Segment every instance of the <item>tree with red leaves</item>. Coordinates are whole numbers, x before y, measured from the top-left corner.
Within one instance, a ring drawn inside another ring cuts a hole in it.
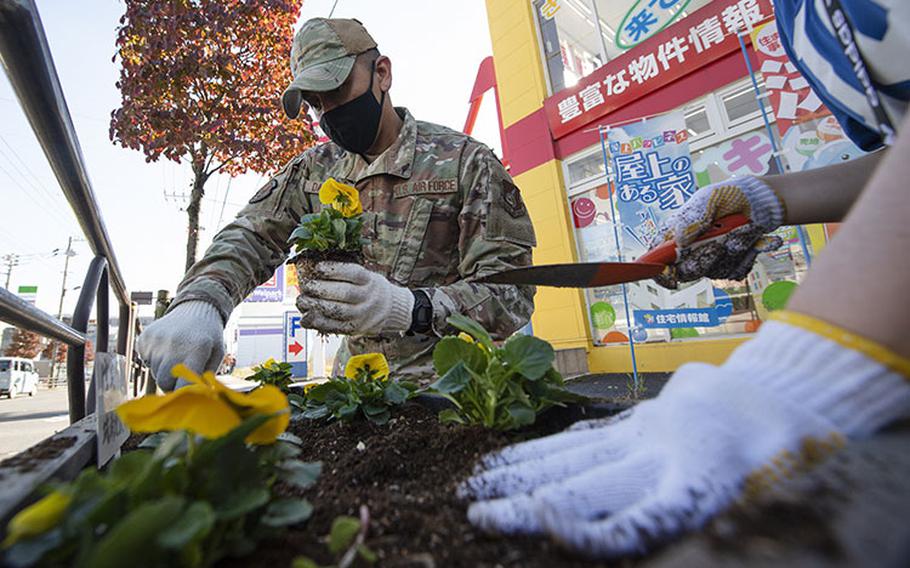
[[[116,42],[122,71],[117,85],[122,95],[121,107],[111,113],[110,140],[125,147],[142,151],[150,163],[162,157],[191,166],[193,176],[188,211],[187,270],[196,260],[199,216],[206,180],[220,171],[235,176],[251,170],[263,174],[273,171],[313,143],[312,126],[306,119],[290,121],[281,112],[280,96],[291,80],[288,60],[296,22],[303,0],[125,0],[126,12],[121,18]]]
[[[52,363],[65,363],[68,346],[67,344],[56,340],[51,340],[42,352],[42,358],[47,359],[52,359]]]
[[[36,357],[41,351],[42,345],[40,336],[36,333],[20,328],[16,328],[12,335],[10,343],[4,353],[5,356],[32,359]]]

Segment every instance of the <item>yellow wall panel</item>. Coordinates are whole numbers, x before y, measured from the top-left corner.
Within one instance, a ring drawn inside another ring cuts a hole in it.
[[[508,127],[529,114],[538,110],[547,92],[537,39],[532,4],[526,0],[486,0],[490,36],[492,41],[498,87],[504,126]]]
[[[575,247],[569,212],[562,188],[561,162],[553,160],[515,176],[515,183],[522,188],[522,194],[536,231],[538,246],[534,252],[534,264],[545,264],[571,262],[576,260]],[[536,335],[552,343],[556,349],[583,348],[589,345],[588,325],[585,319],[585,306],[582,294],[577,290],[540,287],[535,298],[535,312],[532,318],[532,326]],[[525,188],[535,188],[534,192]]]
[[[695,361],[717,364],[724,362],[731,352],[749,337],[737,337],[712,340],[708,339],[636,345],[636,359],[639,372],[672,372],[685,363]],[[611,345],[600,347],[594,347],[588,352],[589,371],[599,373],[618,373],[632,372],[631,356],[629,345]]]

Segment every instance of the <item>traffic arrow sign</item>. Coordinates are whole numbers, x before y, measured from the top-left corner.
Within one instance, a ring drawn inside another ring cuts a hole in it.
[[[304,348],[299,342],[295,341],[292,344],[288,345],[288,351],[294,355],[298,355]]]

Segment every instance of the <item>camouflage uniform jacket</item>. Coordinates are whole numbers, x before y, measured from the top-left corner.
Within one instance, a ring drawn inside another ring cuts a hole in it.
[[[293,159],[257,193],[234,221],[220,231],[202,259],[189,270],[179,288],[173,305],[190,300],[203,300],[215,305],[225,320],[254,287],[269,278],[290,251],[286,241],[302,215],[321,210],[317,190],[329,176],[359,189],[364,212],[364,265],[403,287],[426,290],[434,307],[433,333],[374,337],[347,336],[336,358],[336,373],[351,354],[382,352],[388,359],[394,376],[426,381],[432,374],[432,350],[440,335],[454,332],[445,319],[456,311],[473,318],[498,338],[506,337],[527,323],[533,310],[534,287],[474,284],[471,279],[506,269],[531,265],[531,249],[536,243],[533,227],[518,190],[496,156],[485,146],[467,136],[444,127],[415,120],[406,109],[397,109],[404,122],[398,140],[371,164],[330,142],[312,148]]]

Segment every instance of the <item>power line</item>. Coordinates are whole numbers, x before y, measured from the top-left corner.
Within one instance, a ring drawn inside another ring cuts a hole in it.
[[[223,218],[225,207],[226,202],[227,204],[227,197],[230,191],[231,184],[233,179],[233,176],[229,178],[227,187],[225,191],[224,198],[222,202],[222,205],[218,220],[217,227],[220,229]]]
[[[0,139],[27,172],[36,183],[32,183],[6,154],[3,154],[9,163],[24,180],[46,198],[50,207],[64,218],[71,224],[73,223],[72,218],[67,210],[61,206],[58,195],[55,195],[45,186],[23,158],[16,151],[1,134]]]
[[[52,199],[49,203],[46,202],[42,203],[37,199],[35,194],[27,188],[3,166],[0,166],[0,170],[8,177],[19,190],[23,193],[42,211],[44,211],[55,217],[57,221],[65,226],[72,228],[74,227],[72,219],[64,218],[58,210],[53,207],[56,205]],[[3,151],[0,148],[0,155],[2,155],[13,169],[28,182],[28,181],[21,172]],[[38,190],[40,195],[44,195]]]

